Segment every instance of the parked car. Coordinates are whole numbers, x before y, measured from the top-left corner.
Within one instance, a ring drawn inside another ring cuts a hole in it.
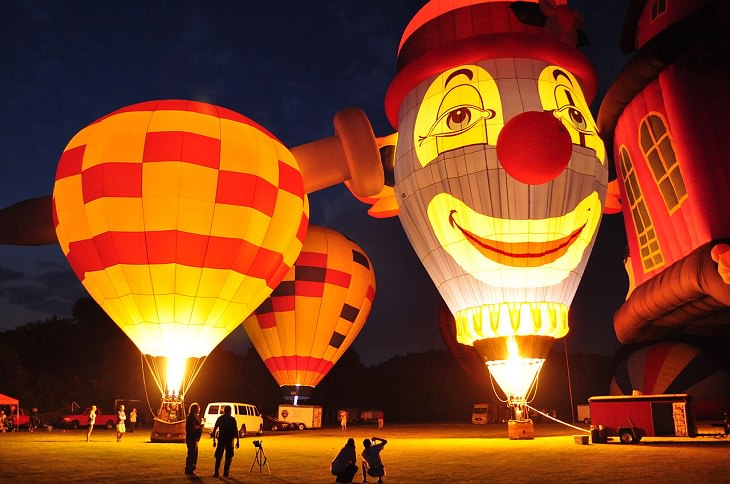
[[[280,420],[275,417],[266,415],[263,416],[264,422],[264,429],[271,431],[282,431],[295,430],[298,428],[290,422]]]
[[[239,430],[240,438],[250,434],[262,435],[263,430],[263,421],[261,413],[255,405],[243,403],[227,402],[215,402],[207,405],[203,419],[203,430],[212,437],[212,431],[216,421],[219,416],[224,414],[224,407],[230,407],[232,416],[236,419]]]
[[[77,413],[66,414],[59,416],[53,425],[62,428],[66,428],[77,429],[81,427],[88,427],[89,423],[89,416],[90,408],[88,407]],[[97,427],[103,426],[107,429],[111,429],[115,428],[117,419],[117,414],[105,414],[101,408],[97,408],[95,423]]]

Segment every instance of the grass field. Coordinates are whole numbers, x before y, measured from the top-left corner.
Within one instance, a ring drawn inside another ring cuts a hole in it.
[[[344,432],[337,428],[274,433],[270,432],[261,437],[244,437],[233,462],[230,478],[212,478],[214,460],[211,440],[205,436],[201,442],[197,479],[183,476],[186,449],[184,444],[149,443],[149,429],[139,429],[116,442],[114,431],[95,430],[88,444],[83,430],[0,433],[0,482],[216,482],[327,483],[335,481],[329,472],[329,463],[348,437],[356,438],[358,455],[362,448],[362,439],[377,435],[389,440],[382,454],[387,473],[385,483],[440,482],[469,483],[505,482],[728,482],[730,439],[703,437],[691,439],[643,439],[640,444],[626,445],[618,443],[577,445],[572,436],[577,430],[554,424],[535,425],[535,440],[508,440],[506,425],[433,424],[429,425],[392,425],[379,432],[370,426],[354,426]],[[255,455],[253,440],[261,440],[272,473],[255,466],[250,474]],[[700,428],[701,432],[717,432],[717,428]]]

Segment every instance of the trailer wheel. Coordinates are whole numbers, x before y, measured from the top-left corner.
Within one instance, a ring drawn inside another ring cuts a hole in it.
[[[626,429],[621,431],[620,436],[620,442],[623,444],[631,444],[636,442],[637,441],[632,431],[628,429]]]

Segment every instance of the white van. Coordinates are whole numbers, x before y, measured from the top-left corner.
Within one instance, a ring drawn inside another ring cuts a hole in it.
[[[489,423],[490,419],[490,411],[488,403],[474,403],[473,407],[471,419],[472,424],[485,424]]]
[[[203,417],[203,428],[205,432],[212,436],[212,431],[216,421],[219,416],[224,414],[224,409],[227,405],[231,407],[231,415],[236,419],[239,429],[239,436],[243,437],[248,434],[255,433],[260,436],[263,432],[263,420],[260,412],[256,406],[250,404],[229,402],[216,402],[208,404]]]

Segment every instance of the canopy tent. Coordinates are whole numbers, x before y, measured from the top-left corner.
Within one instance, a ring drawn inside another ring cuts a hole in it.
[[[0,393],[0,405],[15,405],[15,421],[19,423],[19,400]]]

